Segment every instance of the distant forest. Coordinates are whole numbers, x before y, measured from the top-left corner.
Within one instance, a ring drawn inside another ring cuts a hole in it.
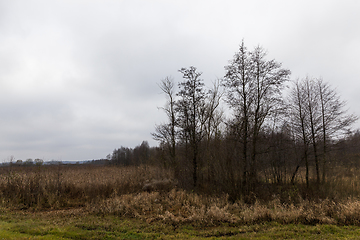
[[[220,79],[216,80],[210,88],[205,85],[200,72],[196,67],[182,68],[178,71],[184,76],[178,84],[169,76],[160,81],[159,86],[165,97],[165,103],[162,109],[167,117],[167,122],[156,125],[152,137],[159,142],[159,147],[150,147],[146,141],[133,149],[124,147],[117,149],[107,156],[109,163],[116,165],[155,165],[171,169],[179,187],[212,194],[225,193],[234,201],[240,198],[252,203],[255,199],[267,199],[273,193],[292,190],[303,191],[302,196],[331,197],[329,190],[339,172],[349,172],[360,165],[360,132],[352,130],[352,125],[359,118],[347,112],[346,102],[341,99],[335,88],[321,78],[304,77],[303,79],[290,80],[290,70],[282,68],[282,64],[274,60],[267,60],[266,51],[261,47],[256,47],[250,52],[242,42],[238,50],[225,68],[225,75]]]

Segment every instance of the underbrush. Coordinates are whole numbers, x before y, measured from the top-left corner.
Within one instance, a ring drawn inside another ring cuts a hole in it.
[[[320,202],[302,201],[297,204],[284,204],[277,198],[267,203],[262,203],[257,201],[251,205],[246,204],[241,201],[230,203],[225,195],[221,197],[210,197],[188,192],[181,190],[174,189],[167,193],[153,192],[145,192],[134,194],[127,194],[107,199],[95,204],[87,206],[87,210],[94,213],[105,215],[109,214],[134,218],[139,218],[148,222],[161,221],[175,225],[184,223],[189,224],[211,226],[223,223],[236,224],[256,224],[273,221],[283,224],[305,224],[309,225],[324,224],[360,225],[360,199],[349,199],[336,202],[329,200],[324,200]]]

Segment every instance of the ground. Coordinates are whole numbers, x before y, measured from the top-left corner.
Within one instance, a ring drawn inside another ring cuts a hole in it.
[[[89,214],[81,209],[75,209],[44,211],[13,211],[3,210],[0,219],[0,239],[358,239],[360,236],[360,227],[354,226],[320,225],[286,224],[281,224],[274,222],[250,225],[222,224],[215,226],[201,226],[201,224],[183,224],[175,225],[158,220],[150,223],[140,219],[110,215]]]

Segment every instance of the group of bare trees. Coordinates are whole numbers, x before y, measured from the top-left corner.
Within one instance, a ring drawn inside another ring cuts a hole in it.
[[[256,47],[252,52],[247,50],[243,42],[229,65],[225,67],[226,73],[223,82],[226,93],[226,101],[230,107],[234,110],[234,117],[231,122],[232,128],[238,135],[238,140],[242,146],[242,152],[241,161],[243,165],[243,186],[250,186],[257,180],[257,159],[258,143],[261,131],[266,120],[274,116],[282,105],[281,92],[284,82],[288,80],[291,71],[281,68],[281,64],[273,60],[269,61],[265,60],[266,52],[260,47]]]
[[[308,77],[301,80],[295,81],[292,88],[289,96],[288,107],[289,118],[294,135],[294,140],[299,141],[302,145],[302,159],[304,160],[306,168],[306,184],[309,185],[309,152],[311,147],[314,157],[317,185],[321,182],[325,182],[326,175],[328,147],[331,142],[342,137],[341,135],[350,131],[351,124],[357,120],[357,116],[346,114],[345,108],[345,102],[341,100],[339,96],[331,86],[320,78],[314,79]]]
[[[218,108],[220,101],[219,84],[214,84],[214,89],[206,91],[204,87],[204,83],[201,77],[201,73],[194,67],[179,69],[183,76],[184,81],[179,83],[179,91],[175,93],[173,78],[167,77],[160,82],[160,87],[167,97],[167,105],[163,108],[166,113],[168,118],[168,123],[162,124],[156,126],[156,132],[152,134],[154,138],[159,141],[168,150],[171,164],[175,171],[175,177],[179,177],[180,169],[176,152],[178,146],[182,148],[185,153],[185,158],[192,160],[192,178],[194,187],[197,187],[198,169],[198,162],[201,146],[204,141],[209,141],[216,133],[219,126],[222,121],[222,115]]]
[[[176,85],[173,78],[167,77],[161,81],[159,85],[167,100],[163,109],[167,116],[167,122],[156,126],[152,137],[160,142],[160,148],[163,152],[163,157],[174,170],[175,177],[190,179],[194,188],[208,184],[224,189],[230,189],[247,194],[253,191],[259,182],[268,182],[283,181],[282,175],[294,182],[300,168],[306,168],[306,184],[309,185],[310,166],[315,165],[316,184],[325,183],[329,147],[345,133],[349,131],[352,123],[358,119],[353,115],[346,114],[345,102],[341,100],[335,89],[321,79],[304,78],[293,82],[285,98],[283,90],[286,82],[290,82],[290,70],[282,68],[280,63],[266,59],[266,51],[260,46],[249,52],[243,41],[233,58],[225,68],[225,76],[216,82],[211,90],[206,88],[200,72],[194,67],[184,68],[179,70],[184,80]],[[226,119],[220,106],[222,99],[232,116]]]

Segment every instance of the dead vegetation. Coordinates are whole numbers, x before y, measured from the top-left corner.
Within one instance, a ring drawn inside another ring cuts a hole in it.
[[[151,181],[147,180],[143,185],[142,190],[145,191],[149,192],[156,191],[165,191],[169,192],[169,191],[177,186],[177,184],[175,180],[169,179],[152,179]]]
[[[324,198],[310,198],[310,193],[301,188],[301,185],[284,187],[272,193],[271,198],[265,201],[254,194],[253,204],[248,204],[242,199],[230,202],[229,195],[220,193],[210,195],[200,191],[187,191],[178,187],[170,171],[150,166],[126,167],[81,165],[61,165],[57,166],[45,166],[1,168],[0,181],[0,204],[2,209],[53,210],[59,211],[70,208],[77,209],[93,214],[110,215],[142,219],[147,222],[160,221],[176,226],[185,223],[189,224],[214,226],[222,223],[235,224],[255,224],[272,221],[284,224],[292,223],[319,224],[360,225],[360,202],[358,188],[358,170],[345,171],[334,174],[334,181],[330,181],[320,190],[332,197]]]
[[[95,202],[101,199],[106,199],[115,196],[142,191],[143,183],[155,179],[171,179],[171,172],[155,167],[143,166],[137,167],[133,166],[127,167],[102,166],[84,165],[59,165],[57,166],[12,167],[1,168],[0,181],[0,197],[2,204],[22,209],[35,208],[51,208],[74,207],[83,206],[90,202]]]
[[[163,221],[174,225],[178,224],[187,223],[210,226],[222,223],[237,224],[256,224],[273,221],[283,224],[306,224],[310,225],[323,224],[360,225],[360,201],[357,199],[346,199],[336,203],[330,200],[326,200],[319,202],[302,201],[297,204],[284,204],[277,198],[267,203],[257,202],[251,206],[240,201],[234,203],[230,203],[225,195],[221,197],[209,197],[179,190],[174,189],[167,193],[151,192],[152,193],[145,192],[134,194],[127,194],[104,200],[95,205],[90,205],[86,208],[91,212],[99,214],[110,214],[135,218],[140,218],[148,222],[157,221]]]

